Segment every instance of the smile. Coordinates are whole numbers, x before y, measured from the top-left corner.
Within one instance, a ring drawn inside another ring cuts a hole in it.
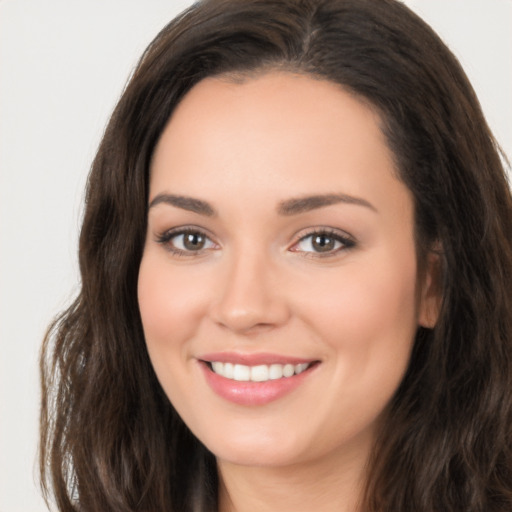
[[[249,366],[241,364],[235,364],[227,362],[212,361],[209,365],[212,371],[218,375],[228,379],[240,382],[263,382],[285,378],[289,378],[295,375],[298,375],[310,367],[312,363],[307,363],[293,364],[289,363],[285,364],[278,364]]]
[[[207,383],[214,393],[226,400],[235,404],[246,406],[261,406],[279,399],[287,395],[311,379],[310,375],[318,373],[314,371],[320,366],[321,360],[308,360],[272,354],[257,354],[247,355],[222,353],[205,355],[198,362]]]

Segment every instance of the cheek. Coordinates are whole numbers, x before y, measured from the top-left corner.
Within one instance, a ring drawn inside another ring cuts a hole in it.
[[[356,430],[362,425],[371,425],[380,415],[400,384],[408,365],[417,327],[416,296],[416,265],[414,260],[403,261],[399,264],[384,264],[386,259],[381,259],[378,265],[357,267],[352,266],[349,273],[333,275],[329,282],[323,282],[321,300],[303,303],[303,311],[309,311],[309,323],[315,325],[317,334],[329,347],[330,355],[328,359],[333,371],[333,383],[337,382],[335,396],[325,402],[325,414],[334,416],[334,422],[344,422],[347,431]],[[332,403],[336,403],[337,407],[332,410]],[[346,411],[350,412],[348,421]]]
[[[316,283],[316,292],[305,296],[301,308],[329,343],[334,350],[350,351],[353,357],[369,358],[372,354],[401,351],[407,355],[411,347],[417,326],[416,271],[416,261],[412,258],[396,261],[396,254],[387,258],[383,255],[379,258],[372,259],[372,264],[351,265],[346,271],[336,271]]]
[[[186,379],[190,361],[190,346],[188,341],[194,337],[200,325],[204,301],[199,283],[193,279],[189,273],[179,266],[170,266],[164,255],[155,254],[148,250],[141,261],[138,284],[138,301],[148,354],[157,377],[168,398],[178,410],[187,411],[192,402],[193,390],[188,386],[183,385]]]
[[[138,299],[140,312],[147,345],[150,352],[176,349],[180,344],[180,340],[189,339],[198,327],[204,300],[201,292],[202,288],[194,284],[194,279],[186,272],[179,268],[172,268],[159,258],[145,255],[142,260],[139,273],[138,288]]]

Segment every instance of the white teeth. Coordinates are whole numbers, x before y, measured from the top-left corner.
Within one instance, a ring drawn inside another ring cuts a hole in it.
[[[220,374],[224,374],[223,367],[224,367],[224,363],[220,362],[212,362],[212,368],[215,373]]]
[[[269,370],[268,366],[264,365],[259,365],[251,368],[251,381],[258,382],[263,382],[268,380],[269,378]]]
[[[279,364],[274,364],[270,366],[269,373],[269,378],[274,380],[275,379],[279,379],[283,377],[283,366]]]
[[[218,362],[211,362],[211,368],[215,373],[231,380],[240,381],[265,382],[269,380],[276,380],[284,377],[288,378],[294,375],[298,375],[307,369],[311,365],[308,363],[302,363],[294,365],[289,363],[284,365],[280,364],[250,366],[228,363]]]
[[[249,381],[251,377],[251,371],[250,367],[244,365],[236,364],[234,365],[233,378],[233,379],[237,381]]]
[[[283,369],[283,376],[286,377],[290,377],[295,374],[294,373],[295,370],[294,365],[290,364],[286,364]]]
[[[219,364],[223,365],[223,374],[226,378],[233,379],[234,377],[234,365],[231,363],[221,363]]]
[[[295,367],[295,374],[299,374],[301,373],[309,367],[308,363],[304,363],[300,364],[297,364]]]

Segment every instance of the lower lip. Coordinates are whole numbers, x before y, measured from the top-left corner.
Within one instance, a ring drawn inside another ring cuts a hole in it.
[[[264,405],[274,401],[290,393],[303,383],[311,373],[315,365],[297,375],[263,382],[241,381],[237,381],[220,376],[211,370],[206,363],[202,362],[200,364],[207,382],[215,393],[226,400],[239,405],[250,406],[255,406]]]

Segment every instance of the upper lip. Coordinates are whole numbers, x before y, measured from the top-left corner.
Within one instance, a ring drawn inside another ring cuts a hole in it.
[[[219,362],[236,364],[240,364],[248,366],[279,364],[296,364],[311,363],[317,361],[315,358],[304,358],[268,353],[251,353],[253,354],[230,352],[219,352],[217,353],[210,353],[202,355],[198,359],[205,362]]]

